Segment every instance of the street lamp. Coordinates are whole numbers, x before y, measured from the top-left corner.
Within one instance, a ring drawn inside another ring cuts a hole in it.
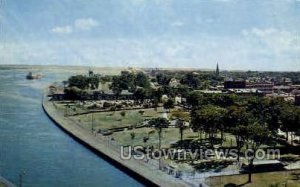
[[[26,174],[26,173],[27,172],[23,171],[19,173],[19,187],[22,187],[23,180],[23,176],[27,175]]]

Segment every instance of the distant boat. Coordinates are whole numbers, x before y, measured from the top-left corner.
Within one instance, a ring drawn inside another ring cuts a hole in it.
[[[32,72],[30,72],[26,75],[26,79],[31,80],[35,79],[39,79],[43,76],[39,74],[34,75],[36,74],[32,74]]]

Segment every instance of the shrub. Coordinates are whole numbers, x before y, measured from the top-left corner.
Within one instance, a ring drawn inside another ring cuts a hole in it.
[[[125,111],[121,111],[120,114],[122,117],[125,117],[126,113]]]

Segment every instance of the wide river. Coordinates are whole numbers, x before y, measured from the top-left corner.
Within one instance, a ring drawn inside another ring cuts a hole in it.
[[[45,187],[43,186],[56,187],[65,186],[69,187],[82,186],[86,187],[101,186],[142,186],[141,184],[96,155],[78,143],[54,125],[47,117],[42,110],[41,103],[43,88],[49,84],[57,80],[62,80],[75,73],[71,68],[61,68],[17,67],[10,67],[0,66],[0,174],[15,184],[19,185],[19,172],[26,171],[23,180],[23,186],[30,186]],[[25,77],[30,70],[46,75],[41,80],[26,80]]]

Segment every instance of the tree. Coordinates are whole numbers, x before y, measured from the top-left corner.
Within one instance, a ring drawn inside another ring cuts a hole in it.
[[[126,113],[125,111],[121,111],[120,114],[122,117],[125,117]]]
[[[161,144],[162,130],[163,128],[167,128],[169,124],[168,120],[164,118],[155,118],[151,120],[150,119],[149,124],[155,128],[158,134],[159,141],[158,146],[159,151],[161,148]],[[161,163],[159,159],[159,170],[161,167]]]
[[[141,101],[139,102],[143,103],[146,97],[146,93],[145,89],[141,88],[138,88],[134,93],[134,98],[135,96],[136,100]]]
[[[69,87],[76,87],[80,89],[84,89],[88,87],[88,81],[86,76],[80,75],[75,75],[77,76],[72,76],[68,79],[69,85]]]
[[[233,105],[234,106],[230,106],[227,111],[227,115],[225,119],[227,128],[228,131],[232,133],[235,137],[236,141],[236,146],[238,151],[238,155],[237,160],[239,163],[240,159],[240,152],[245,143],[245,138],[247,126],[248,126],[252,118],[251,114],[247,112],[245,107],[240,107]]]
[[[272,133],[273,135],[277,135],[278,130],[280,127],[280,118],[281,112],[285,102],[283,98],[273,98],[275,99],[268,100],[266,108],[264,115],[264,122],[267,123],[268,127],[268,128]]]
[[[179,109],[171,112],[173,113],[171,114],[172,118],[178,119],[177,120],[176,125],[179,129],[180,136],[181,148],[182,150],[183,144],[183,133],[186,127],[185,127],[184,123],[185,121],[189,121],[189,119],[190,117],[188,112],[185,112]]]
[[[184,84],[195,89],[195,88],[199,87],[200,83],[200,81],[198,77],[196,76],[198,75],[196,75],[191,72],[192,73],[187,73],[180,82],[183,84]]]
[[[158,84],[163,85],[168,85],[171,79],[171,78],[163,73],[160,73],[156,75],[156,79],[158,83]]]
[[[289,104],[285,104],[281,111],[280,119],[281,121],[281,128],[285,133],[286,131],[286,141],[288,141],[288,136],[290,131],[291,133],[291,142],[293,145],[293,136],[292,132],[297,132],[299,129],[299,109],[296,108],[296,107]]]
[[[186,112],[181,109],[175,109],[177,110],[173,110],[171,113],[171,117],[175,119],[180,119],[185,121],[189,121],[190,120],[190,116],[189,112]]]
[[[113,76],[112,83],[110,86],[110,89],[112,89],[113,93],[118,97],[121,93],[124,87],[123,83],[122,82],[119,78],[120,77],[115,76],[114,78]]]
[[[201,107],[201,108],[194,111],[193,110],[191,114],[192,122],[192,128],[199,131],[200,130],[204,130],[209,136],[210,141],[213,146],[215,135],[218,129],[221,133],[221,139],[223,138],[223,134],[224,128],[225,119],[226,109],[217,106],[211,105],[206,105]]]
[[[247,144],[247,147],[251,149],[252,151],[252,155],[246,155],[249,157],[247,158],[248,162],[249,169],[248,176],[248,182],[251,183],[252,181],[252,171],[254,166],[253,163],[255,156],[256,151],[260,148],[259,147],[267,141],[270,135],[270,132],[267,127],[258,123],[254,123],[254,124],[247,126],[244,133],[245,140]]]
[[[133,139],[134,141],[136,134],[135,136],[135,132],[131,132],[130,135],[132,143],[133,145]]]
[[[183,133],[186,127],[185,128],[184,121],[182,119],[178,119],[176,125],[178,127],[180,136],[180,147],[182,150],[183,146]]]
[[[72,100],[79,100],[81,97],[81,92],[82,92],[79,88],[75,87],[67,87],[69,88],[65,88],[64,91],[65,95],[65,99]]]
[[[192,89],[191,90],[188,86],[184,85],[178,85],[177,90],[177,94],[181,95],[183,97],[188,97],[188,96]]]
[[[112,77],[107,75],[104,75],[106,76],[102,76],[100,79],[100,81],[102,84],[106,84],[104,83],[108,82],[112,81]]]
[[[142,117],[145,112],[144,110],[143,110],[139,110],[139,113]]]
[[[133,132],[130,133],[131,139],[132,140],[136,139],[135,138],[135,133]]]
[[[235,136],[237,149],[237,161],[240,162],[240,155],[241,149],[245,144],[247,136],[247,126],[245,125],[240,125],[233,127],[231,130],[232,134]]]
[[[168,109],[170,113],[170,109],[173,108],[174,108],[174,101],[172,99],[168,99],[163,105],[165,109]]]
[[[164,118],[155,118],[149,121],[149,125],[155,128],[158,134],[159,140],[158,148],[160,149],[161,147],[161,138],[162,130],[163,128],[167,128],[169,124],[168,120]]]
[[[157,107],[159,103],[162,96],[162,93],[160,89],[156,90],[154,89],[150,89],[149,92],[149,96],[152,100],[153,105],[156,107]]]
[[[150,84],[148,76],[146,75],[142,72],[138,72],[136,76],[135,81],[136,86],[139,86],[145,88],[149,88],[150,86]]]
[[[92,90],[97,89],[98,89],[100,80],[98,77],[93,75],[94,76],[91,76],[87,78],[87,82],[88,82],[90,87]]]
[[[63,81],[62,82],[65,89],[66,87],[66,86],[68,83],[69,82],[65,80]]]
[[[194,108],[196,108],[200,106],[200,105],[204,105],[209,104],[205,102],[205,99],[203,94],[197,91],[193,91],[188,95],[187,100],[187,104],[193,107]]]

